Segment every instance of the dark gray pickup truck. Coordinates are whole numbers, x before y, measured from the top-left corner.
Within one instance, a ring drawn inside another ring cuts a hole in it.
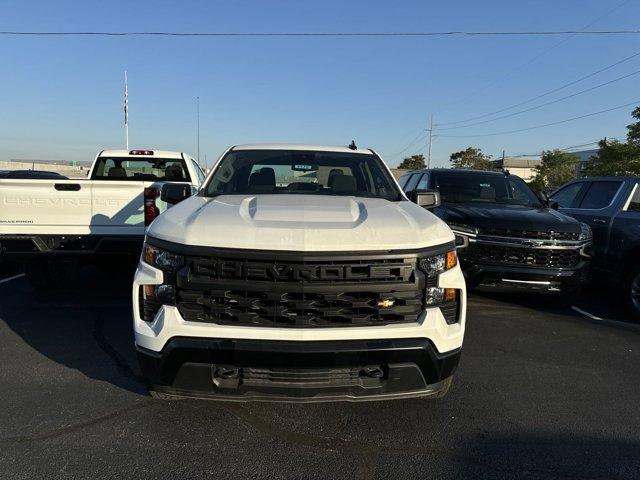
[[[640,177],[594,177],[576,180],[561,187],[551,195],[551,199],[558,202],[560,211],[589,225],[593,231],[594,255],[592,263],[593,275],[622,283],[625,301],[636,319],[640,321],[640,186]]]

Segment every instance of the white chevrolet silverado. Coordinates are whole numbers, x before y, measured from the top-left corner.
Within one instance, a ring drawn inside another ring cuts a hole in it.
[[[146,226],[168,206],[162,197],[171,196],[177,190],[196,191],[204,178],[204,174],[194,159],[180,152],[141,150],[104,150],[98,154],[89,172],[88,179],[0,179],[0,259],[15,259],[23,262],[28,280],[36,286],[46,286],[58,281],[68,268],[80,261],[113,262],[113,256],[127,255],[137,259],[141,250]]]
[[[140,367],[150,386],[151,394],[161,398],[188,397],[241,400],[304,401],[361,400],[443,396],[449,387],[460,356],[465,326],[466,286],[455,253],[454,235],[445,223],[425,209],[438,204],[436,192],[414,191],[411,202],[403,193],[380,157],[373,150],[342,147],[284,145],[231,146],[220,158],[199,192],[164,213],[150,225],[133,286],[133,308],[135,339]]]

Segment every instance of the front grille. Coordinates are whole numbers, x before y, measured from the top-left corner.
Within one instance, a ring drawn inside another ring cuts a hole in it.
[[[481,235],[505,237],[523,239],[521,238],[544,240],[578,241],[580,233],[568,232],[541,231],[533,230],[515,229],[495,228],[479,228],[479,234]]]
[[[474,262],[525,265],[554,268],[568,268],[575,267],[580,261],[580,253],[576,250],[552,249],[541,249],[522,247],[516,247],[476,243],[459,252],[461,259]]]
[[[331,258],[312,256],[301,258],[286,254],[267,257],[256,254],[225,254],[217,256],[187,256],[185,267],[176,274],[177,308],[186,321],[212,323],[223,325],[295,328],[370,326],[416,322],[424,307],[424,287],[438,281],[429,281],[417,269],[417,255],[375,256],[337,255]]]
[[[178,289],[178,310],[186,321],[201,322],[211,322],[224,325],[275,327],[328,327],[382,325],[393,323],[415,322],[423,309],[423,295],[421,290],[379,292],[367,291],[347,291],[336,293],[310,293],[302,291],[289,291],[283,292],[248,290],[194,290]],[[391,306],[383,307],[378,304],[383,301],[392,302]]]

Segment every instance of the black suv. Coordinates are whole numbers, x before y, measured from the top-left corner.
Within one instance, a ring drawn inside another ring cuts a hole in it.
[[[540,197],[520,178],[507,172],[495,172],[453,169],[424,169],[410,172],[401,177],[400,184],[410,199],[424,191],[439,191],[441,204],[432,211],[447,223],[455,234],[459,257],[469,287],[495,290],[518,291],[535,291],[543,293],[563,293],[561,299],[569,302],[587,280],[593,235],[589,226],[556,210],[557,203]]]

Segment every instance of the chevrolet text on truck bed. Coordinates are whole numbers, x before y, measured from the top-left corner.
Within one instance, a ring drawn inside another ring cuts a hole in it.
[[[234,146],[224,153],[198,194],[188,198],[158,217],[150,226],[132,290],[135,339],[141,371],[149,380],[152,395],[163,397],[182,396],[229,399],[321,401],[401,398],[410,396],[437,397],[446,393],[459,360],[465,327],[466,291],[455,251],[454,236],[444,222],[405,197],[382,160],[371,150],[341,147],[281,145]],[[430,194],[416,196],[418,204],[433,207],[438,197]]]
[[[109,261],[113,255],[131,255],[138,259],[147,225],[168,206],[160,196],[165,182],[177,182],[177,187],[196,190],[205,176],[194,159],[180,152],[141,150],[104,150],[97,155],[87,179],[78,180],[64,179],[0,179],[0,258],[11,258],[23,261],[27,278],[35,286],[44,286],[56,282],[70,265],[82,260],[96,261],[96,257]]]

